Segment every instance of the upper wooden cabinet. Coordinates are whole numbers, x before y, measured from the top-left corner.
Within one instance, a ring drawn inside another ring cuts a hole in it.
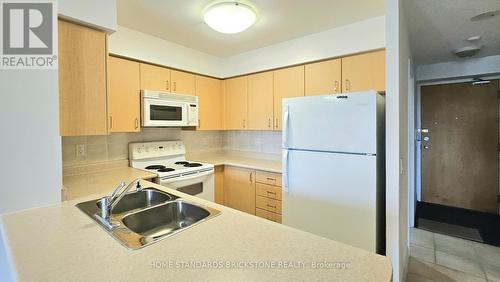
[[[198,130],[222,130],[223,126],[222,122],[223,116],[223,100],[222,81],[217,79],[196,75],[196,94],[199,100],[199,121]]]
[[[372,52],[342,58],[342,92],[353,92],[370,90],[385,91],[385,50]]]
[[[142,63],[140,65],[140,70],[141,90],[152,90],[182,94],[195,95],[195,75],[185,72],[173,70],[166,68],[148,64]]]
[[[305,95],[308,96],[341,93],[342,89],[341,87],[342,75],[342,66],[341,59],[335,59],[326,61],[309,64],[305,64]]]
[[[108,98],[108,113],[110,118],[109,125],[110,132],[140,132],[140,67],[138,62],[113,57],[109,57],[108,64],[109,91]]]
[[[252,214],[255,214],[255,176],[255,171],[248,169],[230,166],[224,166],[224,204],[232,208]]]
[[[274,130],[281,130],[282,114],[282,98],[304,96],[304,65],[300,66],[282,69],[274,71]]]
[[[170,69],[165,68],[152,65],[148,64],[140,63],[140,84],[141,90],[151,90],[167,92],[171,91]]]
[[[254,130],[273,130],[273,72],[265,72],[248,76],[248,128]]]
[[[171,88],[171,92],[176,93],[182,94],[195,95],[196,91],[195,92],[196,87],[195,86],[196,82],[195,81],[195,75],[185,72],[175,70],[171,70],[171,79],[172,83]]]
[[[225,129],[233,130],[237,130],[248,129],[247,106],[247,100],[248,78],[247,76],[243,76],[230,79],[224,80],[224,97],[225,105],[224,103],[225,113],[224,117],[225,125]]]
[[[60,112],[60,136],[97,135],[108,135],[107,116],[107,93],[106,64],[107,58],[106,33],[101,31],[65,21],[59,19],[58,24],[59,40],[58,38],[59,82]]]

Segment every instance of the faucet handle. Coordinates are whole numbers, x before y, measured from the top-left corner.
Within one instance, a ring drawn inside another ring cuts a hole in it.
[[[111,193],[110,199],[114,199],[121,190],[125,187],[126,184],[123,180],[115,189],[112,194]]]

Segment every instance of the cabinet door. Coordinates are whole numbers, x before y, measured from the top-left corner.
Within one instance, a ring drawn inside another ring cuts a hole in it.
[[[292,67],[274,71],[274,130],[281,130],[282,114],[282,98],[304,96],[304,66]]]
[[[172,70],[171,71],[171,82],[172,80],[171,88],[171,92],[176,93],[182,94],[195,95],[195,75],[190,73],[180,71]]]
[[[153,90],[157,91],[170,92],[171,90],[170,69],[165,68],[147,64],[141,63],[140,66],[140,78],[141,90]]]
[[[240,77],[224,80],[224,89],[225,125],[226,129],[233,130],[238,130],[247,129],[247,121],[248,123],[247,114],[247,76],[242,76],[244,77]]]
[[[373,52],[342,58],[342,77],[343,81],[342,86],[342,92],[353,92],[370,90],[385,91],[385,50]]]
[[[273,130],[273,72],[265,72],[263,73],[256,74],[248,76],[248,128],[254,130]]]
[[[341,59],[335,59],[326,61],[315,63],[305,65],[305,95],[309,96],[331,94],[337,93],[341,93]]]
[[[60,125],[60,136],[97,135],[107,135],[107,92],[106,69],[107,54],[106,41],[106,33],[76,24],[59,20],[58,25],[59,29],[59,71]]]
[[[225,166],[224,171],[224,199],[225,205],[238,210],[246,212],[250,214],[255,214],[255,172],[256,171],[237,167]]]
[[[108,100],[108,111],[110,118],[110,132],[136,132],[140,131],[140,68],[139,63],[132,61],[109,56],[108,63],[109,91]]]
[[[199,100],[199,121],[198,130],[222,130],[223,106],[222,80],[201,76],[196,76],[196,94]]]
[[[215,166],[214,171],[214,182],[215,188],[214,199],[216,203],[224,205],[224,166],[222,165],[218,165],[220,166]]]

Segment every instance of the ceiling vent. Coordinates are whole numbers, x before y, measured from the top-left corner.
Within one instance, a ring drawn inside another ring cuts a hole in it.
[[[454,51],[454,54],[459,57],[463,58],[467,57],[471,57],[477,54],[481,49],[481,47],[479,46],[469,46],[461,48],[460,48]]]
[[[480,21],[489,19],[494,18],[500,15],[500,10],[492,10],[494,11],[490,11],[479,14],[469,19],[472,21]]]

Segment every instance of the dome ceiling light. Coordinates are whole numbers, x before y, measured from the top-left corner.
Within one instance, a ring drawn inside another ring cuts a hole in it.
[[[228,34],[232,34],[241,32],[247,29],[255,23],[257,18],[257,15],[253,8],[243,3],[235,2],[217,2],[207,7],[204,13],[204,19],[205,23],[218,32]]]

